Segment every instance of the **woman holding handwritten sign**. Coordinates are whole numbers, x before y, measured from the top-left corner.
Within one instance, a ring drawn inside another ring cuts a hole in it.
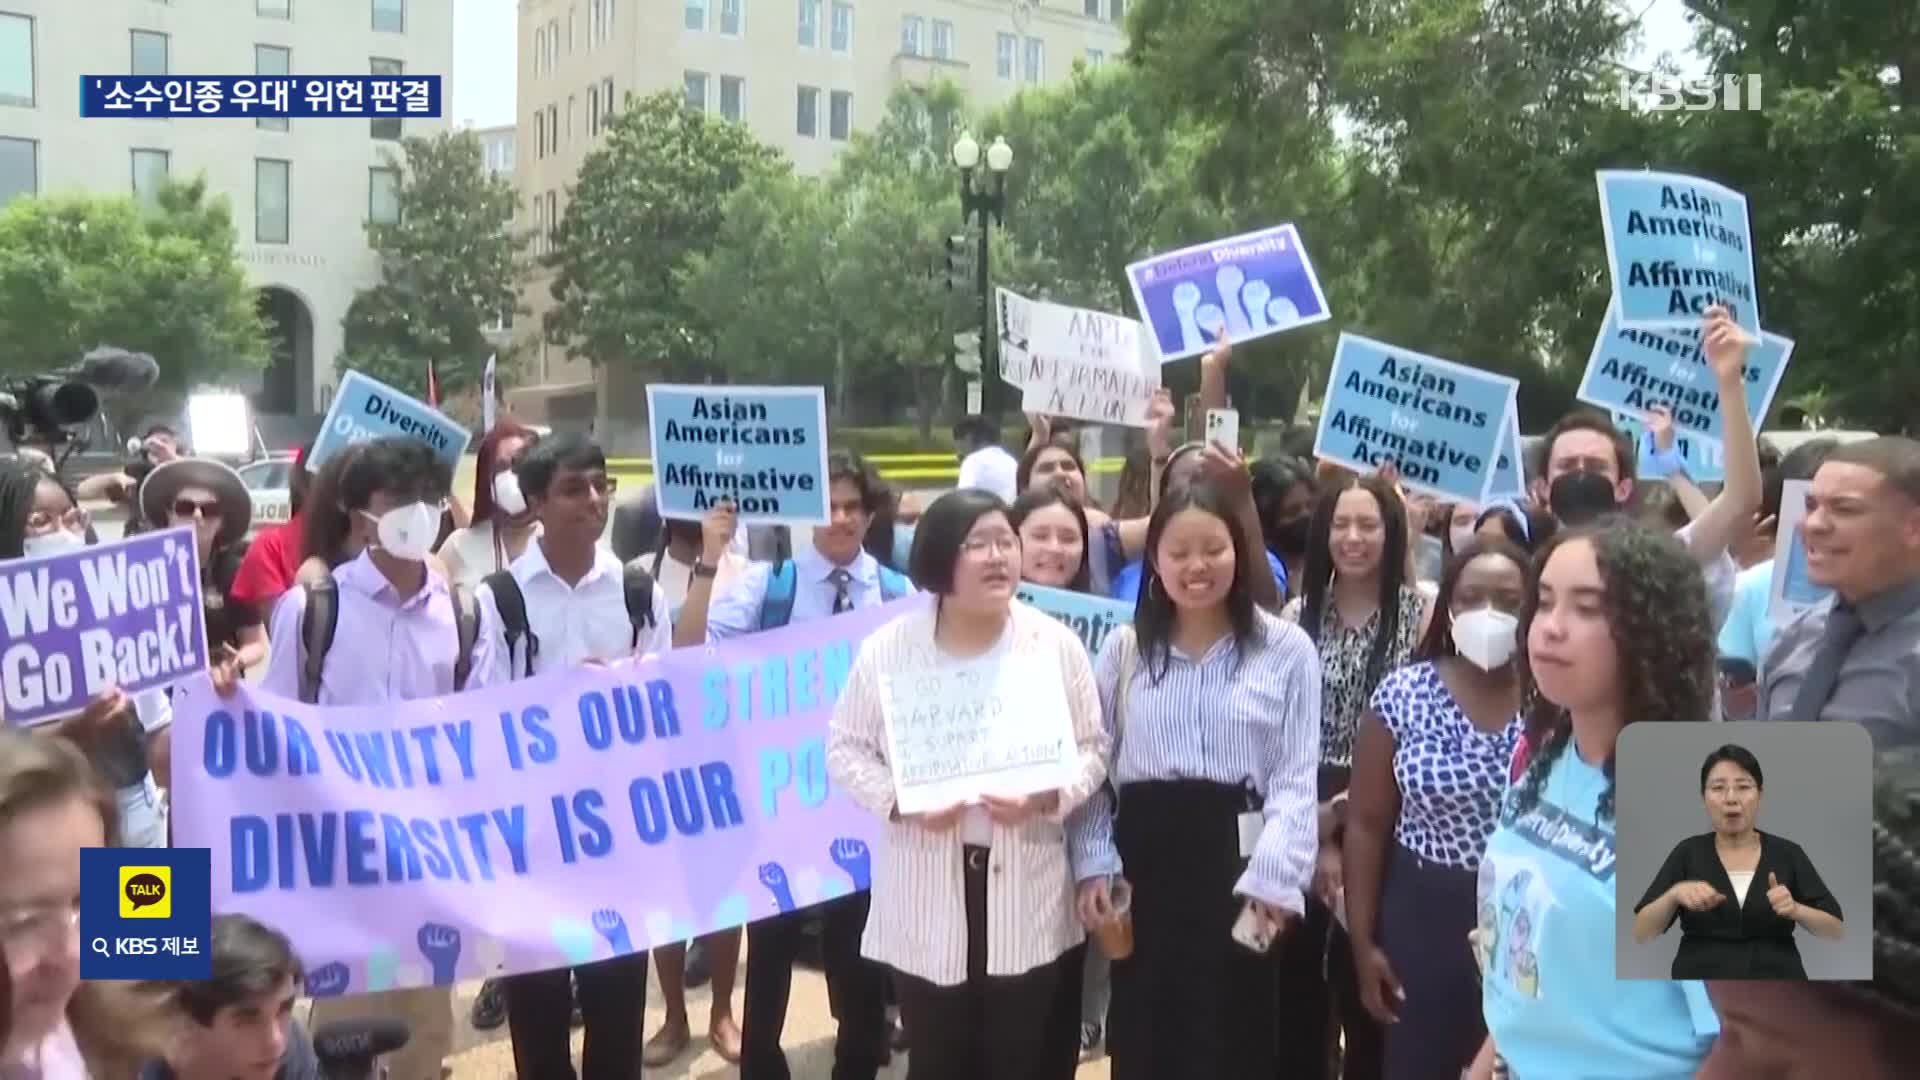
[[[912,577],[937,598],[876,631],[863,645],[834,711],[827,757],[832,782],[889,823],[873,876],[863,955],[892,968],[911,1053],[909,1080],[1028,1080],[1046,1075],[1060,957],[1083,940],[1075,918],[1062,821],[1103,782],[1106,747],[1089,660],[1078,638],[1054,618],[1016,601],[1022,544],[999,498],[979,490],[958,490],[939,498],[922,517],[911,552]],[[1023,728],[1071,730],[1072,746],[1046,745],[1062,783],[1053,790],[994,786],[1019,771],[1020,755],[1002,751],[1008,741],[1005,721],[976,727],[973,719],[1020,708]],[[910,786],[937,769],[945,792],[967,782],[987,791],[976,800],[919,812],[901,812]],[[948,687],[932,697],[899,692],[929,682]],[[909,734],[915,743],[912,760],[899,760]],[[968,684],[979,688],[968,700],[956,700]]]

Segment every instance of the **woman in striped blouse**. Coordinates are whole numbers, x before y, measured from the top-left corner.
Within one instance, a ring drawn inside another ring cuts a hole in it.
[[[1316,853],[1315,767],[1319,757],[1320,663],[1311,642],[1299,628],[1258,608],[1247,578],[1261,554],[1258,537],[1239,525],[1238,507],[1250,498],[1242,469],[1237,492],[1200,482],[1168,493],[1153,515],[1147,540],[1145,574],[1133,625],[1108,635],[1095,674],[1114,741],[1113,790],[1094,795],[1070,826],[1082,921],[1096,927],[1112,919],[1112,880],[1123,875],[1132,890],[1133,953],[1114,963],[1109,1043],[1115,1080],[1271,1080],[1276,1070],[1276,1023],[1281,1009],[1274,958],[1236,944],[1232,928],[1245,907],[1270,935],[1299,920]]]
[[[892,968],[911,1053],[909,1080],[1035,1080],[1046,1075],[1061,957],[1084,939],[1075,913],[1062,823],[1102,782],[1107,745],[1089,661],[1079,639],[1055,618],[1013,600],[1021,569],[1021,542],[999,498],[981,490],[958,490],[936,500],[921,519],[912,550],[912,577],[937,600],[880,628],[864,643],[834,710],[827,755],[831,781],[888,823],[870,890],[872,906],[862,944],[863,955]],[[1072,779],[1063,789],[1019,797],[983,796],[979,803],[901,815],[885,732],[890,679],[909,673],[949,674],[972,668],[997,680],[1017,666],[1021,707],[1030,710],[1051,706],[1066,711],[1077,747]]]

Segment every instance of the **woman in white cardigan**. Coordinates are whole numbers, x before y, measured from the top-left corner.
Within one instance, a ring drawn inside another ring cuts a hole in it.
[[[908,1080],[1052,1080],[1061,1068],[1048,1062],[1049,1026],[1058,979],[1080,975],[1062,970],[1061,958],[1085,938],[1076,914],[1063,822],[1104,780],[1108,745],[1089,659],[1077,637],[1054,618],[1013,600],[1020,577],[1020,541],[999,498],[987,492],[961,489],[939,498],[921,518],[911,556],[912,577],[936,599],[879,629],[864,643],[837,704],[829,738],[828,765],[833,783],[888,823],[874,876],[862,954],[892,968],[911,1055]],[[922,813],[901,814],[886,730],[891,698],[910,708],[958,703],[953,688],[974,681],[999,685],[998,701],[1013,706],[1044,741],[1045,724],[1072,735],[1061,787],[1034,794],[994,795]],[[928,685],[947,687],[927,697]]]

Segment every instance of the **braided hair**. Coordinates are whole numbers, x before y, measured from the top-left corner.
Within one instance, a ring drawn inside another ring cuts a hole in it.
[[[1873,980],[1852,984],[1853,989],[1908,1014],[1920,1014],[1920,768],[1909,765],[1896,769],[1883,753],[1875,795],[1873,837],[1874,916],[1872,950]]]
[[[1526,701],[1524,738],[1532,750],[1514,798],[1522,812],[1536,805],[1549,771],[1573,737],[1570,713],[1538,692],[1526,656],[1527,638],[1539,604],[1539,578],[1555,552],[1572,542],[1590,543],[1605,590],[1604,608],[1617,655],[1623,723],[1709,721],[1713,704],[1716,643],[1703,575],[1697,562],[1672,535],[1615,515],[1586,526],[1557,532],[1537,553],[1518,627],[1522,700]],[[1614,756],[1610,753],[1602,767],[1608,783],[1599,801],[1598,816],[1611,819],[1614,813]]]

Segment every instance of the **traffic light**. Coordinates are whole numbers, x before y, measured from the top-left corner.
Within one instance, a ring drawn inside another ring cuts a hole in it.
[[[961,235],[953,235],[946,238],[945,243],[946,286],[949,291],[964,291],[968,289],[972,270],[966,237]]]

